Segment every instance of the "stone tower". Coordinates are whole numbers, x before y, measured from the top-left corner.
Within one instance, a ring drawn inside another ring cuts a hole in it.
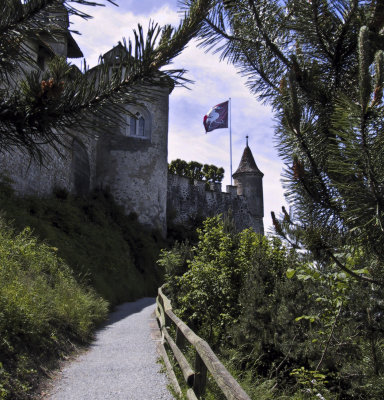
[[[234,185],[237,186],[237,194],[245,198],[252,223],[252,228],[258,233],[264,234],[263,219],[264,214],[263,201],[263,190],[262,179],[264,175],[258,168],[248,144],[248,139],[239,166],[233,175],[234,181]]]
[[[99,138],[97,148],[96,175],[97,187],[108,187],[116,202],[124,207],[126,213],[136,213],[140,222],[148,227],[158,229],[165,237],[166,233],[166,214],[168,166],[167,162],[169,97],[173,87],[167,78],[159,74],[159,86],[151,86],[150,100],[143,100],[149,97],[148,88],[136,86],[137,100],[125,106],[127,114],[121,117],[126,120],[124,125],[116,120],[116,127],[110,132]],[[123,46],[119,44],[103,56],[103,62],[112,70],[119,67],[130,56]]]

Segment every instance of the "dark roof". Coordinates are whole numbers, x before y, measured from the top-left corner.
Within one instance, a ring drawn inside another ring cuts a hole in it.
[[[120,42],[110,50],[105,53],[101,56],[102,63],[113,66],[117,66],[122,63],[126,61],[130,61],[134,59],[134,57],[130,55],[128,51],[124,45]],[[169,76],[159,71],[157,72],[158,76],[157,81],[163,86],[168,87],[170,93],[174,90],[175,84],[173,80]],[[97,65],[90,70],[94,70],[98,69],[101,65]],[[153,86],[156,86],[154,82]]]
[[[119,64],[124,61],[131,57],[128,52],[126,48],[123,46],[121,42],[110,50],[104,54],[103,53],[102,58],[103,62],[110,64]]]
[[[255,161],[251,151],[248,145],[247,145],[244,150],[239,166],[235,173],[233,175],[234,178],[236,175],[245,173],[246,174],[252,173],[253,174],[257,174],[262,176],[264,175],[258,168]]]
[[[70,33],[71,32],[67,32],[68,45],[67,52],[67,57],[70,58],[82,58],[83,56],[83,54],[79,47],[77,43]]]

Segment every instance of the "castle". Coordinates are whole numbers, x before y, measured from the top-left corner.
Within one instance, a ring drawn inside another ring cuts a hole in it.
[[[124,207],[126,213],[136,213],[140,222],[147,226],[158,230],[166,236],[167,228],[167,220],[187,227],[191,220],[231,211],[238,230],[249,227],[263,234],[263,205],[262,174],[256,164],[251,151],[247,144],[238,168],[233,175],[235,186],[227,186],[226,192],[221,192],[221,184],[215,183],[207,191],[205,182],[193,181],[180,176],[169,174],[167,161],[169,97],[173,87],[166,87],[156,88],[156,93],[151,101],[141,101],[125,106],[131,116],[127,114],[125,124],[117,124],[112,133],[96,136],[74,131],[70,144],[61,149],[62,155],[58,155],[49,145],[42,145],[50,158],[49,164],[42,166],[17,149],[0,155],[0,161],[3,173],[12,179],[15,191],[22,195],[31,194],[46,196],[52,193],[55,188],[63,188],[73,194],[84,195],[96,188],[108,189],[117,203]],[[82,57],[81,51],[68,30],[69,23],[67,14],[64,9],[55,38],[47,36],[43,41],[30,44],[35,60],[42,70],[46,68],[47,60],[54,54],[70,59]],[[120,44],[102,56],[103,62],[112,67],[118,63],[125,50]]]

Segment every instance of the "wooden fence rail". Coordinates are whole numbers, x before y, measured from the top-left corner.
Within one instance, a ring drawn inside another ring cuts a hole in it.
[[[177,361],[183,374],[185,381],[189,387],[187,394],[188,400],[196,400],[205,393],[207,374],[208,369],[220,389],[227,399],[232,400],[250,400],[250,398],[223,365],[206,342],[198,336],[181,320],[173,313],[170,300],[164,294],[162,288],[159,288],[156,302],[157,304],[156,313],[162,333],[163,340],[167,342]],[[195,352],[195,359],[194,368],[193,370],[182,351],[187,340],[193,347]],[[175,339],[172,338],[168,330],[169,326],[174,326],[176,331]]]

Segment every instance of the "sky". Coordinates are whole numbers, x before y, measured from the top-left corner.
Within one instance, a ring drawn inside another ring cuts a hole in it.
[[[272,111],[269,107],[261,104],[249,91],[245,85],[245,79],[239,75],[233,66],[219,60],[219,54],[208,54],[198,46],[196,39],[175,59],[171,68],[183,68],[187,70],[186,77],[195,82],[188,88],[176,87],[170,97],[168,159],[170,161],[179,158],[189,161],[212,164],[225,169],[225,176],[223,182],[223,192],[230,183],[230,152],[229,129],[218,129],[206,134],[202,123],[204,115],[215,105],[231,98],[232,110],[232,135],[233,173],[237,169],[245,146],[245,137],[249,135],[249,144],[258,167],[264,174],[263,182],[264,194],[264,225],[266,233],[272,224],[270,213],[274,211],[279,214],[282,205],[286,205],[280,180],[283,165],[277,154],[274,138],[274,127],[275,123]],[[86,11],[94,17],[90,21],[84,21],[79,18],[72,18],[71,29],[79,31],[82,35],[74,35],[90,67],[96,65],[99,57],[116,45],[123,38],[133,37],[132,31],[140,22],[146,29],[150,19],[162,25],[167,24],[178,26],[181,16],[176,0],[117,0],[118,6],[108,5],[104,7],[87,7]]]

